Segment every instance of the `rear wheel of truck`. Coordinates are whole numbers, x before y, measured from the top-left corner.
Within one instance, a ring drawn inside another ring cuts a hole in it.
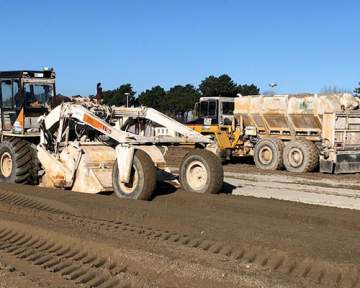
[[[254,160],[256,167],[266,170],[279,170],[283,168],[283,159],[284,143],[280,139],[272,138],[265,138],[256,143],[254,154]]]
[[[112,179],[114,191],[118,197],[123,198],[135,199],[142,200],[150,200],[154,191],[156,187],[156,169],[152,160],[148,154],[141,150],[136,150],[134,154],[133,162],[133,166],[131,170],[130,180],[129,183],[122,183],[119,178],[119,172],[118,165],[117,161],[115,161],[112,174]]]
[[[318,149],[314,143],[310,141],[304,140],[294,140],[289,142],[285,145],[284,154],[284,165],[288,171],[293,172],[301,173],[314,171],[318,165],[319,161],[319,153]]]
[[[220,159],[213,153],[207,150],[201,149],[194,149],[186,154],[180,166],[179,178],[183,189],[188,192],[215,194],[219,193],[223,185],[224,172],[221,163]]]
[[[34,150],[31,146],[29,142],[20,138],[11,138],[0,143],[0,181],[8,183],[33,183],[32,179],[37,175],[32,175],[35,173],[33,165],[34,163]]]

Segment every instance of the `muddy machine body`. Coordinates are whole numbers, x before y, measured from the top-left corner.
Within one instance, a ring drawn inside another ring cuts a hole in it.
[[[37,184],[46,187],[53,187],[88,193],[95,193],[113,191],[120,197],[148,200],[153,196],[160,171],[175,183],[180,184],[187,191],[203,193],[218,193],[222,186],[223,176],[222,167],[217,158],[209,151],[214,145],[211,140],[163,114],[153,109],[145,107],[134,108],[120,107],[109,107],[91,99],[82,98],[72,101],[55,95],[55,73],[51,69],[42,71],[24,71],[0,72],[1,98],[0,181],[10,183]],[[168,146],[189,142],[195,143],[197,148],[183,158],[178,179],[171,173],[164,158]],[[174,132],[171,136],[167,135],[156,135],[154,127],[163,127]]]

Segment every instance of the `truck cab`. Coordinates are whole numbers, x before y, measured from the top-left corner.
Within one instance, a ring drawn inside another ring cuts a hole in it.
[[[49,111],[52,105],[52,102],[55,95],[55,71],[45,69],[40,71],[29,71],[25,70],[19,71],[6,71],[0,72],[0,124],[2,136],[35,137],[39,137],[39,125],[37,121],[38,117]]]
[[[231,153],[231,149],[233,149],[233,143],[236,143],[239,136],[236,132],[235,135],[232,130],[232,126],[234,118],[234,109],[235,97],[223,97],[219,96],[217,97],[201,97],[199,102],[195,104],[194,115],[194,120],[187,123],[188,127],[204,135],[206,135],[215,141],[219,149],[217,153],[218,156],[223,159],[230,159]]]
[[[219,96],[217,97],[201,97],[199,102],[195,104],[194,115],[195,119],[187,124],[192,125],[199,125],[210,126],[214,125],[218,126],[227,125],[231,125],[233,120],[234,102],[234,97],[223,97]]]

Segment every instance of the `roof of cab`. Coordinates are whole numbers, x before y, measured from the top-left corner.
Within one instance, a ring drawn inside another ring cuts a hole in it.
[[[40,78],[55,78],[55,72],[51,70],[18,70],[16,71],[0,71],[0,78],[33,78],[31,77]]]

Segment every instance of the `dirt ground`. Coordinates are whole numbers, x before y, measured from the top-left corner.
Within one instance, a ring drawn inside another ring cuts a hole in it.
[[[214,195],[200,195],[188,193],[163,184],[158,187],[156,197],[149,202],[120,199],[112,195],[90,195],[59,190],[17,185],[0,184],[0,287],[207,287],[360,287],[359,275],[360,259],[360,211],[301,204],[283,201],[261,199],[224,194]],[[224,169],[242,169],[251,173],[250,166],[230,165]],[[169,161],[178,166],[179,152]],[[324,177],[314,173],[305,177]],[[347,175],[339,177],[357,177]]]
[[[252,157],[239,157],[231,160],[224,164],[224,172],[247,173],[252,174],[252,173],[268,175],[279,175],[279,177],[282,175],[301,177],[305,179],[329,179],[341,182],[342,181],[359,181],[360,173],[346,174],[339,174],[335,175],[316,172],[306,173],[294,173],[286,171],[272,171],[264,170],[257,168],[254,164]],[[179,166],[183,157],[191,148],[176,147],[172,147],[168,152],[166,156],[167,161],[174,166]]]

